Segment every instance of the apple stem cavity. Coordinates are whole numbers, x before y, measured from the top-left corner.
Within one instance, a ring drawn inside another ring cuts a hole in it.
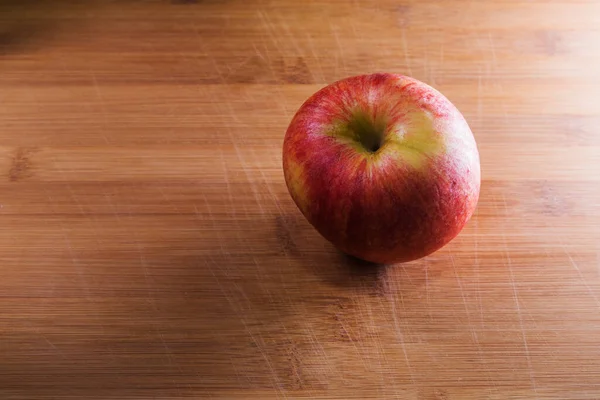
[[[365,150],[371,153],[377,152],[383,145],[385,134],[385,127],[386,125],[384,121],[374,121],[366,115],[362,113],[357,113],[352,117],[348,123],[348,129],[352,132],[354,137],[362,146]]]

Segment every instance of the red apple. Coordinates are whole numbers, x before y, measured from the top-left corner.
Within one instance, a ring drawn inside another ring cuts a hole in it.
[[[397,74],[377,73],[346,78],[323,88],[309,98],[295,114],[286,132],[283,147],[283,167],[286,184],[292,198],[304,216],[320,234],[343,252],[364,260],[379,263],[405,262],[426,256],[441,248],[458,235],[472,215],[478,202],[480,186],[480,169],[478,149],[471,131],[464,117],[448,99],[435,89],[415,79]]]

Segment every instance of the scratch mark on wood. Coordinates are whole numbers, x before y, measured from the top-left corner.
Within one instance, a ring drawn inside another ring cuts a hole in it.
[[[78,259],[73,249],[72,244],[67,231],[63,224],[61,225],[63,233],[63,237],[69,254],[71,258],[71,262],[76,269],[81,282],[82,282],[84,291],[87,299],[89,300],[91,296],[90,295],[89,287],[86,279],[85,272]]]
[[[494,67],[496,67],[497,63],[496,53],[495,49],[495,45],[491,32],[488,32],[489,47],[491,51],[492,55],[492,62]]]
[[[230,179],[228,171],[228,166],[222,149],[219,149],[219,152],[223,174],[227,190],[227,194],[231,209],[232,215],[235,217],[237,214],[236,206],[235,208],[236,203],[233,198],[233,191],[231,186]]]
[[[181,213],[181,212],[179,209],[171,200],[167,195],[163,187],[159,185],[157,187],[162,197],[166,202],[167,204],[171,204],[173,208],[176,212]]]
[[[271,22],[267,14],[260,9],[257,13],[268,33],[271,41],[282,58],[284,54],[279,44],[278,37],[280,36],[277,32],[276,28],[274,26]]]
[[[347,67],[345,59],[345,52],[344,52],[342,44],[341,44],[337,30],[337,26],[334,27],[330,22],[329,27],[332,32],[339,50],[338,54],[341,59],[342,63],[343,71],[344,75],[347,75],[348,73]]]
[[[411,286],[416,287],[416,286],[409,273],[407,270],[405,265],[403,264],[401,264],[401,267],[403,272],[406,276],[408,280],[411,285]]]
[[[471,324],[470,314],[467,303],[463,285],[462,286],[462,281],[459,276],[458,273],[453,255],[450,255],[450,259],[454,274],[456,280],[458,284],[463,304],[467,318],[468,323],[471,330],[471,335],[474,342],[478,345],[479,343],[476,332],[475,331]]]
[[[527,361],[529,375],[532,388],[536,394],[538,393],[535,378],[535,374],[533,370],[530,352],[524,326],[522,312],[513,270],[512,265],[512,261],[509,252],[506,236],[503,230],[501,229],[501,234],[504,246],[504,252],[506,257],[514,300],[516,308],[522,338],[524,346],[525,354]],[[502,197],[505,211],[507,209],[507,201],[503,192]]]
[[[255,43],[252,44],[252,45],[254,49],[257,56],[262,60],[266,62],[267,60],[260,50],[257,47]]]
[[[405,339],[403,331],[398,321],[395,294],[390,302],[391,303],[393,320],[394,322],[395,332],[399,340],[402,350],[405,361],[410,378],[413,385],[416,383],[412,366],[410,362],[405,342]],[[403,301],[402,297],[402,293],[400,293],[401,300]]]
[[[229,137],[236,154],[236,156],[242,167],[243,172],[254,196],[257,205],[260,210],[261,214],[265,215],[265,211],[263,207],[261,199],[255,183],[251,177],[248,170],[248,166],[241,152],[232,132],[230,127],[227,127],[226,131],[227,131]],[[231,105],[232,104],[228,104],[230,114],[233,119],[239,122]]]
[[[105,140],[106,144],[109,144],[109,141],[106,135],[106,128],[109,123],[108,118],[108,114],[106,108],[105,100],[100,90],[96,75],[94,71],[90,70],[91,75],[94,88],[96,95],[100,103],[100,111],[101,109],[104,124],[101,127],[103,139]]]
[[[340,326],[344,332],[344,336],[348,339],[354,348],[358,357],[360,357],[361,360],[365,366],[365,367],[369,367],[368,366],[364,357],[360,351],[358,346],[350,333],[347,329],[343,321],[343,317],[338,314],[335,319],[336,319],[337,324],[338,322]]]
[[[148,286],[148,280],[149,278],[148,273],[147,264],[143,250],[141,245],[138,238],[138,240],[136,240],[136,247],[137,247],[140,264],[142,268],[144,275],[145,280]],[[148,291],[149,293],[149,289],[148,287]]]
[[[588,284],[579,266],[572,257],[565,247],[563,243],[561,243],[561,247],[563,251],[568,258],[572,267],[574,268],[580,278],[582,283],[591,297],[593,298],[597,306],[600,308],[600,301],[592,289]]]
[[[215,273],[214,269],[209,264],[208,269],[214,277],[221,292],[225,297],[232,310],[234,311],[243,325],[246,333],[249,335],[252,341],[260,353],[268,368],[271,374],[271,378],[274,388],[281,394],[283,398],[287,399],[284,388],[275,369],[272,364],[269,357],[264,348],[266,345],[262,336],[258,332],[259,341],[253,333],[246,320],[247,313],[238,305],[234,303],[234,298],[227,293],[224,286],[219,278]],[[244,291],[240,289],[238,285],[234,285],[236,289],[246,300],[249,306],[252,306]]]
[[[385,359],[385,353],[382,348],[381,343],[380,337],[377,331],[378,325],[375,321],[374,317],[371,303],[367,303],[367,311],[370,324],[371,328],[370,336],[375,344],[375,349],[377,353],[377,357],[376,359],[379,366],[380,372],[378,375],[379,377],[380,384],[377,388],[379,397],[383,396],[381,392],[382,388],[386,387],[387,383],[385,382],[383,374],[384,368],[382,363],[382,359]],[[394,390],[397,391],[397,386],[394,380]]]
[[[458,273],[453,255],[450,255],[450,259],[454,274],[458,284],[461,295],[462,300],[471,334],[474,343],[476,344],[478,356],[482,367],[486,365],[486,373],[490,382],[493,381],[491,377],[489,368],[485,362],[482,349],[476,329],[472,322],[467,300],[466,301],[465,291],[461,280]]]
[[[409,55],[408,42],[407,44],[406,32],[405,27],[401,29],[402,34],[401,34],[403,49],[404,56],[406,67],[410,76],[413,76],[413,72],[411,66]]]
[[[55,345],[44,335],[40,333],[40,334],[44,341],[54,350],[55,350],[58,355],[62,358],[66,360],[68,359],[65,355],[63,351],[61,350]]]
[[[317,350],[323,357],[326,362],[327,369],[331,377],[339,374],[336,368],[335,369],[336,363],[332,362],[325,349],[317,336],[314,331],[308,323],[303,325],[304,329],[313,345]],[[308,312],[305,305],[303,305],[303,312],[298,315],[306,315]],[[323,374],[324,377],[328,375]],[[325,371],[325,368],[322,370]]]
[[[273,67],[273,61],[269,54],[268,47],[267,49],[266,43],[263,42],[262,45],[264,49],[265,53],[265,56],[267,60],[267,66],[269,69],[271,73],[272,77],[272,81],[275,83],[280,81],[280,80]],[[258,50],[255,45],[255,48],[258,52]]]
[[[434,84],[434,77],[432,73],[431,63],[429,61],[429,48],[427,45],[423,50],[423,75],[427,81],[428,81],[432,84]],[[425,33],[429,38],[431,35],[428,27],[425,27]]]
[[[174,359],[173,354],[171,349],[168,345],[166,341],[162,332],[158,331],[159,336],[162,344],[165,350],[167,358],[167,360],[170,366],[175,366],[180,373],[183,374],[183,370],[178,362]]]
[[[425,293],[426,295],[427,313],[430,321],[433,321],[432,308],[431,310],[430,301],[430,292],[429,271],[429,265],[425,264]]]
[[[285,54],[282,50],[279,44],[277,37],[279,36],[276,29],[271,23],[267,14],[260,10],[256,12],[262,22],[262,24],[266,29],[270,39],[278,53],[283,60]],[[270,60],[267,64],[272,73],[274,82],[279,82],[280,80],[276,74],[273,66],[273,62],[269,55],[269,52],[267,48],[266,43],[263,43],[267,57]]]
[[[476,284],[476,291],[477,295],[479,312],[480,322],[480,326],[483,330],[484,324],[484,320],[483,305],[480,287],[481,276],[480,273],[479,247],[479,238],[478,217],[476,214],[473,223],[474,221],[474,256],[475,262]]]
[[[225,246],[221,231],[221,227],[218,224],[214,214],[211,206],[205,196],[203,196],[203,200],[207,211],[209,219],[212,225],[212,230],[216,235],[218,240],[220,252],[223,255],[229,255],[229,250]],[[200,215],[196,206],[195,207],[196,215],[198,216]]]
[[[272,364],[268,355],[265,350],[266,344],[262,335],[258,331],[257,335],[260,340],[258,340],[254,334],[253,334],[244,317],[240,315],[240,320],[244,326],[245,330],[249,335],[264,359],[271,374],[271,378],[273,382],[273,386],[281,393],[283,397],[287,399],[283,386],[275,369]]]
[[[319,69],[320,74],[321,78],[321,83],[325,83],[326,79],[322,65],[320,61],[320,57],[316,54],[313,40],[310,34],[308,32],[306,35],[309,44],[309,48],[313,57],[315,63]],[[319,82],[317,81],[315,80],[315,82]]]
[[[228,65],[227,67],[229,71],[223,78],[226,82],[230,76],[241,69],[253,59],[253,56],[247,56],[243,61],[232,67]]]
[[[294,47],[296,51],[296,56],[299,57],[305,57],[304,51],[302,50],[295,39],[296,36],[291,30],[288,23],[285,20],[285,19],[280,16],[279,17],[279,25],[283,27],[287,34],[286,38]]]
[[[477,98],[477,121],[479,125],[479,128],[482,129],[483,127],[483,104],[482,100],[483,96],[482,79],[482,72],[480,67],[478,75]]]

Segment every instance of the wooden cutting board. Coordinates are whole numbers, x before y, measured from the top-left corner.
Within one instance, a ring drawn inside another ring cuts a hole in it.
[[[7,0],[0,3],[0,370],[0,398],[5,399],[352,399],[600,399],[600,17],[599,1],[320,0],[78,1]],[[408,74],[438,88],[463,111],[478,141],[482,163],[482,192],[476,215],[452,244],[424,259],[399,266],[371,267],[345,258],[311,228],[288,196],[281,168],[281,144],[289,119],[304,100],[321,87],[345,76],[380,71]]]

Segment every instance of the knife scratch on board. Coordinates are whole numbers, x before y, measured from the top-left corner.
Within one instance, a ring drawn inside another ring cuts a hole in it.
[[[524,326],[523,319],[517,287],[514,275],[509,249],[504,231],[501,227],[500,231],[504,247],[504,252],[506,259],[506,264],[508,268],[511,285],[517,314],[523,343],[527,362],[530,380],[533,391],[537,394],[537,385],[535,379],[535,374],[533,370],[530,352]],[[502,192],[502,197],[505,214],[507,213],[508,208],[505,195]],[[494,201],[496,210],[498,211],[498,207]]]
[[[270,181],[267,177],[264,172],[264,168],[261,168],[259,164],[256,169],[259,171],[266,188],[276,207],[278,212],[282,216],[284,216],[284,212],[281,206],[278,198],[272,188],[272,185]],[[254,159],[256,163],[259,159],[254,148],[251,148],[251,152]],[[285,228],[288,228],[284,221]]]
[[[109,124],[108,113],[106,107],[106,102],[100,90],[97,78],[95,73],[93,70],[89,70],[92,77],[92,81],[97,98],[100,104],[100,109],[102,114],[103,122],[101,125],[102,136],[106,143],[106,144],[110,144],[110,143],[106,135],[106,128]]]
[[[360,358],[363,364],[366,368],[368,368],[368,364],[364,356],[361,352],[356,342],[352,337],[352,336],[346,327],[346,325],[343,321],[344,319],[342,315],[338,314],[336,314],[335,318],[344,332],[344,336],[347,337],[351,344],[354,348],[358,357]]]
[[[359,34],[356,29],[356,25],[352,23],[351,27],[354,35],[354,41],[356,46],[360,48],[361,43],[360,38],[364,37],[364,35]],[[373,71],[377,70],[373,61],[372,57],[366,57],[366,61],[368,62],[369,66],[369,70]]]
[[[409,57],[409,53],[408,44],[406,36],[406,30],[403,26],[401,29],[401,35],[403,50],[404,58],[406,66],[407,69],[410,76],[413,76],[413,73]]]
[[[330,21],[329,25],[330,29],[332,32],[338,47],[339,52],[338,52],[342,62],[343,71],[344,75],[348,75],[348,69],[345,60],[346,56],[339,38],[337,24],[334,28]]]
[[[488,40],[490,45],[489,47],[491,51],[492,57],[492,61],[494,68],[497,64],[497,60],[496,56],[495,45],[491,32],[488,31]]]
[[[267,13],[261,10],[258,10],[257,14],[261,20],[263,27],[265,27],[273,44],[279,53],[281,57],[284,57],[284,53],[279,45],[278,38],[280,36],[270,20]]]
[[[396,279],[391,278],[395,287],[391,294],[390,302],[393,320],[396,334],[400,343],[403,354],[407,368],[412,384],[416,384],[416,380],[415,380],[412,366],[410,362],[405,342],[405,338],[403,330],[400,325],[398,321],[397,311],[396,306],[397,299],[394,293],[401,289],[398,286]],[[400,298],[403,305],[403,297],[401,292]]]
[[[278,17],[281,27],[286,31],[287,35],[285,39],[289,40],[294,47],[296,51],[296,56],[304,58],[306,56],[304,52],[300,47],[296,39],[294,39],[298,36],[294,34],[291,30],[288,23],[286,22],[284,18],[279,15]]]
[[[479,67],[479,72],[477,78],[478,82],[477,87],[477,119],[476,119],[478,126],[479,129],[483,129],[484,124],[483,123],[483,102],[482,100],[483,96],[482,73],[481,67],[480,69]]]
[[[483,356],[483,352],[482,348],[477,332],[476,327],[473,325],[462,281],[458,273],[455,262],[454,255],[451,254],[450,257],[451,264],[453,269],[454,275],[458,284],[467,319],[467,322],[470,329],[472,339],[475,344],[477,348],[478,357],[482,365],[485,365],[485,371],[489,381],[492,382],[493,380],[491,377],[489,367],[485,361]]]
[[[567,250],[561,241],[561,247],[563,251],[568,258],[572,267],[574,268],[580,278],[582,283],[591,297],[593,298],[597,306],[600,308],[600,301],[597,296],[592,289],[588,284],[579,266],[572,257]]]
[[[381,338],[378,331],[379,325],[374,321],[372,305],[369,301],[367,304],[367,310],[370,323],[371,327],[371,337],[375,345],[375,349],[377,353],[378,357],[376,359],[380,369],[380,371],[385,371],[382,363],[382,359],[385,359],[385,352],[381,344]],[[383,373],[379,373],[380,386],[377,388],[379,393],[382,388],[386,387],[386,382],[384,378]],[[394,387],[394,391],[397,395],[397,385],[394,379],[393,385]],[[381,299],[379,299],[379,304],[381,304]]]
[[[252,45],[255,51],[255,54],[261,59],[264,64],[266,64],[270,71],[272,75],[272,79],[275,83],[277,80],[276,76],[271,64],[270,59],[267,58],[268,54],[266,56],[260,51],[256,45],[256,43],[252,43]],[[263,42],[263,46],[265,47],[265,53],[269,53],[268,52]]]
[[[235,208],[236,203],[233,198],[233,191],[231,186],[230,177],[228,172],[228,168],[227,164],[222,147],[219,147],[219,153],[221,162],[221,166],[223,171],[223,175],[227,190],[227,194],[230,205],[229,209],[233,215],[234,219],[239,225],[239,222],[236,217],[237,213],[236,206]],[[196,211],[197,213],[197,208]]]
[[[62,358],[65,360],[67,360],[68,359],[63,351],[60,349],[54,344],[38,329],[37,330],[37,331],[45,342]]]
[[[411,285],[412,286],[416,288],[416,285],[412,279],[405,265],[404,264],[400,264],[400,266],[402,269],[403,274],[407,276],[406,277]]]
[[[234,300],[234,297],[229,294],[225,289],[225,287],[215,273],[213,268],[209,266],[208,270],[209,270],[215,279],[222,294],[225,296],[226,300],[244,327],[245,332],[249,335],[252,341],[260,353],[270,372],[272,384],[283,397],[287,399],[285,392],[277,374],[264,348],[265,345],[264,340],[259,332],[260,341],[256,338],[251,329],[246,321],[246,314]],[[242,296],[247,298],[242,290]],[[235,285],[237,290],[240,291],[241,289]]]
[[[261,341],[257,340],[256,336],[253,334],[244,317],[238,314],[242,323],[244,326],[245,330],[251,338],[254,343],[261,354],[270,372],[271,376],[272,384],[281,394],[287,400],[283,383],[280,381],[279,376],[276,371],[271,362],[270,358],[265,350],[266,344],[263,337],[259,330],[256,334]]]
[[[232,146],[233,146],[236,156],[238,160],[241,165],[243,172],[254,196],[257,205],[262,215],[266,215],[265,211],[263,207],[259,192],[256,187],[256,184],[250,175],[248,166],[236,141],[233,133],[230,126],[227,126],[226,129]],[[241,123],[240,119],[235,115],[235,111],[230,104],[228,104],[229,114],[232,119],[236,122]]]
[[[479,246],[479,236],[478,217],[476,213],[474,220],[474,256],[475,262],[476,284],[476,291],[478,302],[479,313],[480,319],[480,328],[483,329],[484,325],[484,318],[482,297],[481,293],[480,284],[480,273]]]
[[[61,227],[63,234],[63,238],[68,252],[71,258],[72,265],[74,266],[76,270],[80,280],[83,286],[83,290],[87,299],[90,300],[91,296],[87,279],[86,274],[84,269],[80,263],[73,249],[72,244],[67,230],[62,222]]]
[[[306,35],[309,47],[315,63],[317,66],[319,70],[321,78],[320,82],[325,84],[326,80],[326,79],[322,65],[320,61],[320,57],[316,54],[315,50],[315,46],[311,36],[308,32]],[[320,81],[315,80],[315,83],[318,83]]]

